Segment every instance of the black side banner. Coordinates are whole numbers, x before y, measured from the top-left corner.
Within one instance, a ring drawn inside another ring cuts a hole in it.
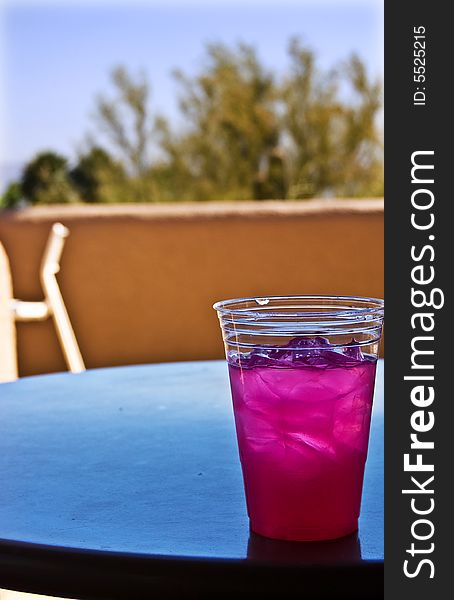
[[[385,7],[385,83],[386,105],[385,119],[386,275],[385,492],[385,598],[437,599],[451,596],[453,516],[453,488],[454,400],[450,382],[454,369],[449,363],[452,350],[449,344],[454,328],[449,315],[451,294],[448,289],[452,275],[454,233],[451,219],[453,196],[449,183],[453,174],[451,142],[453,126],[450,95],[452,74],[450,45],[453,35],[446,3],[415,1],[402,3],[388,2]]]

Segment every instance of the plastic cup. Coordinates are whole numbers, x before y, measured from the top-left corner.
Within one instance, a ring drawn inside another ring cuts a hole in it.
[[[214,305],[220,319],[229,371],[238,444],[251,531],[270,538],[301,541],[332,539],[351,534],[358,526],[364,470],[367,452],[377,357],[383,322],[383,300],[369,298],[318,296],[289,296],[225,300]]]

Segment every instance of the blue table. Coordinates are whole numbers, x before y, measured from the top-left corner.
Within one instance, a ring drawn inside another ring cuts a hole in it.
[[[283,597],[297,585],[303,597],[312,597],[315,590],[324,597],[366,598],[383,596],[383,364],[379,368],[359,533],[336,541],[312,543],[279,542],[257,536],[249,532],[236,442],[226,363],[214,361],[127,367],[88,371],[82,374],[58,374],[27,378],[0,386],[0,587],[80,598],[149,597],[216,598],[219,592],[237,594],[255,592]]]

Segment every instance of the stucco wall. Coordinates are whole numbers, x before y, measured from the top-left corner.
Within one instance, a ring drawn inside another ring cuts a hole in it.
[[[379,200],[326,200],[302,202],[230,203],[179,205],[140,205],[45,207],[0,214],[0,237],[10,260],[15,297],[25,300],[42,299],[38,269],[51,223],[59,220],[71,230],[61,261],[60,285],[86,365],[90,368],[122,364],[214,358],[222,356],[222,347],[216,315],[211,306],[215,300],[240,296],[302,293],[343,294],[383,297],[383,202]],[[52,323],[48,321],[39,323],[17,323],[19,372],[24,375],[63,370],[65,366]]]

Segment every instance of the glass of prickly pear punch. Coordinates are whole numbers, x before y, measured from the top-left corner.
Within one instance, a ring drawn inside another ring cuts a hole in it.
[[[352,533],[357,529],[368,443],[377,356],[382,329],[384,304],[382,300],[356,297],[314,296],[278,296],[265,298],[236,299],[217,302],[214,306],[220,320],[229,372],[237,437],[251,531],[270,538],[301,541],[332,539]]]

